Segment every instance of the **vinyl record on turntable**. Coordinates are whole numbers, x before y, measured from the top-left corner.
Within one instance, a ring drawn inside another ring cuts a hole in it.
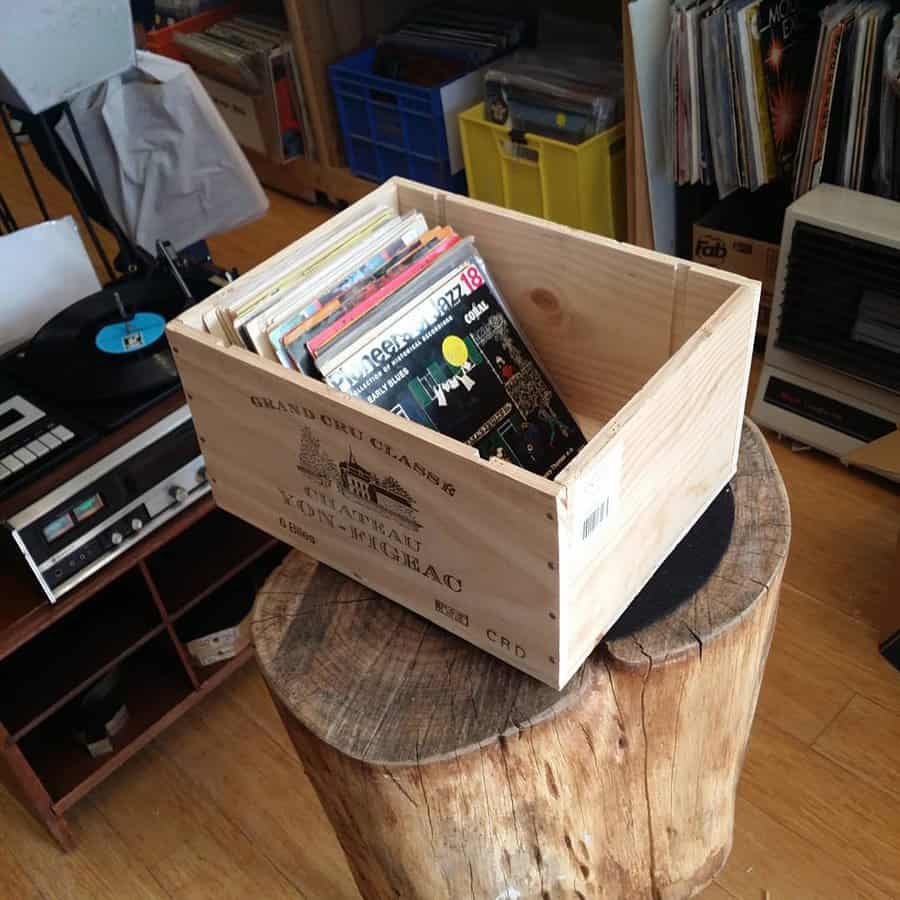
[[[25,352],[23,362],[28,372],[28,382],[54,397],[101,404],[163,393],[178,383],[178,376],[165,335],[165,323],[183,310],[184,300],[151,279],[115,285],[74,303],[46,323],[34,337]]]

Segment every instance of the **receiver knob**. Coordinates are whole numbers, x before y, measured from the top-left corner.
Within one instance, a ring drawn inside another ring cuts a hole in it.
[[[177,503],[182,503],[187,497],[187,491],[184,487],[177,485],[170,487],[169,491],[171,498]]]
[[[111,543],[116,546],[122,543],[123,539],[123,535],[119,532],[115,530],[110,536]]]
[[[142,528],[144,524],[141,518],[135,517],[131,521],[131,527],[133,531],[138,531]]]

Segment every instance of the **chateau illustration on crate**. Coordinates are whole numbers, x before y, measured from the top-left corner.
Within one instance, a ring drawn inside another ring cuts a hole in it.
[[[406,527],[417,530],[421,527],[416,518],[416,509],[414,499],[394,477],[388,476],[381,478],[361,465],[353,455],[352,449],[348,447],[348,458],[338,464],[321,449],[320,442],[308,425],[301,429],[297,469],[320,483],[323,488],[335,488],[347,499],[382,515],[398,520]]]

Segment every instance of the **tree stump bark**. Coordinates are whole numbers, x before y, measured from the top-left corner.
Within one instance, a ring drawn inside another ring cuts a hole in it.
[[[736,513],[730,543],[711,577],[673,612],[629,635],[603,642],[562,692],[556,692],[354,582],[296,552],[291,554],[259,593],[252,626],[259,662],[290,736],[345,851],[363,900],[614,898],[665,900],[694,896],[723,866],[731,848],[736,790],[771,638],[790,531],[788,503],[782,482],[760,432],[749,422],[744,429],[738,472],[731,484]]]

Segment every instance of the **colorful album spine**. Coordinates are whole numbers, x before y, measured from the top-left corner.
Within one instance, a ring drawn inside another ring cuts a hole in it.
[[[764,181],[767,183],[775,178],[777,170],[775,148],[769,112],[766,80],[763,68],[762,52],[759,31],[759,16],[760,4],[756,3],[746,10],[752,65],[752,76],[755,100],[753,113],[756,117],[759,131],[760,147],[762,154]]]
[[[827,142],[832,102],[835,86],[835,78],[840,57],[843,36],[848,23],[842,21],[834,27],[828,36],[826,45],[820,101],[816,116],[810,160],[810,176],[807,188],[811,190],[819,184],[824,163],[825,150]]]
[[[333,300],[321,307],[316,313],[300,324],[282,338],[282,344],[291,361],[291,367],[308,374],[308,355],[306,349],[306,336],[308,332],[319,325],[339,310],[341,303],[337,300]]]
[[[360,319],[389,296],[409,282],[428,267],[443,253],[460,241],[459,235],[453,234],[443,240],[427,254],[399,273],[350,310],[346,314],[316,335],[308,341],[307,349],[314,360],[318,353],[332,340]]]
[[[380,251],[374,254],[333,288],[328,289],[324,295],[315,299],[301,310],[292,314],[282,323],[273,327],[269,332],[267,337],[279,361],[287,368],[294,368],[294,361],[285,348],[284,338],[317,310],[334,299],[340,299],[355,285],[377,272],[387,264],[414,245],[421,237],[424,225],[424,221],[421,228],[417,222]]]
[[[793,179],[800,149],[800,138],[806,105],[814,72],[819,28],[818,9],[813,0],[761,0],[758,21],[761,59],[766,82],[769,115],[779,175],[788,180]]]
[[[476,448],[483,458],[498,457],[550,478],[557,473],[586,443],[580,429],[544,375],[492,286],[480,256],[470,248],[464,259],[422,291],[379,328],[364,335],[339,361],[323,366],[323,377],[334,387]]]
[[[280,363],[289,369],[293,367],[292,361],[283,344],[282,339],[300,324],[308,319],[323,306],[319,299],[315,299],[300,310],[291,315],[288,319],[268,332],[266,336]]]

